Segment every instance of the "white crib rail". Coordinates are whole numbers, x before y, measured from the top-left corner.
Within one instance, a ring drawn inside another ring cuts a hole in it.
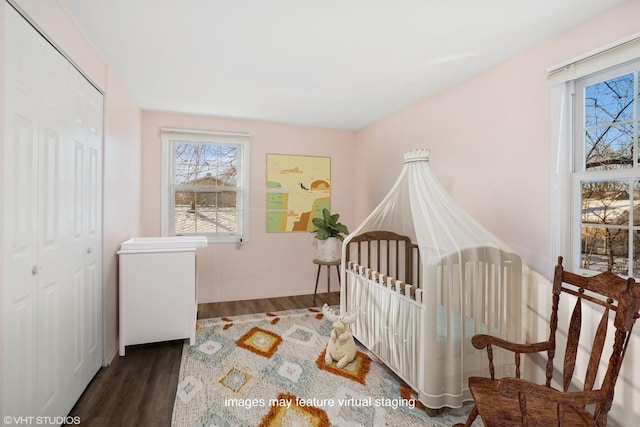
[[[418,387],[420,370],[422,329],[424,310],[422,303],[423,294],[422,290],[354,263],[350,262],[346,270],[347,290],[347,300],[351,307],[358,307],[360,314],[358,319],[352,326],[352,335],[408,384],[416,390]]]

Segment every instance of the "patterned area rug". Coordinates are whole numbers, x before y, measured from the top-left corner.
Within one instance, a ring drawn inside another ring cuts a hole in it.
[[[447,426],[464,421],[471,408],[470,403],[459,409],[444,409],[437,417],[429,417],[411,389],[359,344],[355,360],[340,370],[334,362],[328,365],[324,362],[324,350],[332,328],[331,322],[325,319],[320,308],[307,309],[200,320],[197,324],[196,345],[190,346],[186,343],[183,351],[177,395],[173,408],[172,427],[191,426],[367,426]]]

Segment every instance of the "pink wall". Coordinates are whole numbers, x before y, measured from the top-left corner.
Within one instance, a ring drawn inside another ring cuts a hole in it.
[[[212,244],[198,251],[198,302],[224,301],[306,294],[313,293],[316,270],[312,261],[316,255],[315,240],[312,234],[306,232],[284,233],[266,233],[265,203],[266,199],[266,153],[272,153],[327,156],[331,157],[332,189],[332,211],[341,214],[341,221],[351,228],[355,225],[353,219],[354,203],[353,166],[355,155],[353,132],[253,121],[150,111],[143,111],[142,116],[142,230],[143,236],[160,236],[160,210],[161,146],[160,131],[162,127],[219,131],[243,132],[251,134],[251,175],[250,179],[251,197],[250,241],[239,247],[234,243]],[[319,291],[326,291],[326,280],[321,280]],[[337,279],[334,274],[332,290],[337,290]]]
[[[118,350],[118,266],[116,253],[119,249],[122,242],[140,233],[140,213],[141,125],[141,110],[120,79],[110,68],[104,108],[104,138],[103,231],[103,298],[104,322],[103,329],[106,360],[111,360]]]
[[[356,151],[360,160],[356,166],[356,186],[363,191],[356,194],[356,222],[362,220],[381,199],[393,183],[401,168],[402,153],[415,148],[431,148],[431,167],[447,190],[467,211],[521,254],[530,266],[547,277],[551,276],[553,261],[551,257],[551,204],[550,100],[546,74],[547,68],[640,30],[637,18],[640,14],[640,1],[628,1],[618,8],[535,47],[457,85],[358,131],[356,137]]]

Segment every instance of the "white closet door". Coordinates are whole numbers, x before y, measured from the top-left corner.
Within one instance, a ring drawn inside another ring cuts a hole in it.
[[[84,390],[83,383],[88,383],[100,367],[102,359],[102,291],[101,278],[102,230],[101,226],[102,206],[102,95],[97,92],[78,71],[73,68],[70,77],[72,90],[71,97],[70,123],[72,147],[71,164],[72,178],[72,225],[71,256],[74,292],[72,305],[73,323],[74,375],[78,376],[79,394]]]
[[[5,276],[3,365],[4,399],[3,416],[65,416],[100,367],[102,358],[101,197],[102,95],[13,9],[5,5],[5,121],[6,125],[4,149],[5,183],[4,218],[5,235]]]
[[[37,309],[37,298],[38,241],[37,232],[38,181],[37,101],[39,94],[37,70],[39,61],[38,41],[35,35],[16,20],[11,8],[6,7],[5,28],[5,92],[4,197],[3,203],[5,207],[4,224],[5,235],[4,248],[4,301],[3,305],[4,327],[3,364],[5,414],[29,416],[36,399]]]
[[[38,187],[37,221],[36,228],[38,236],[37,271],[36,275],[38,292],[37,309],[37,374],[36,378],[37,396],[35,408],[38,413],[51,416],[60,416],[68,400],[67,379],[69,372],[64,358],[66,350],[62,336],[68,325],[65,315],[68,305],[68,295],[65,286],[68,280],[68,237],[70,228],[68,224],[69,206],[65,198],[67,181],[66,136],[66,92],[64,83],[67,79],[70,64],[40,36],[39,94],[37,124],[38,157],[37,161]]]
[[[86,319],[88,336],[85,347],[88,362],[84,380],[87,385],[102,365],[103,355],[103,322],[102,251],[102,191],[103,161],[102,151],[103,143],[103,95],[90,85],[87,100],[87,150],[88,156],[86,168],[87,172],[86,185],[87,196],[86,215],[86,265],[88,290],[85,304],[90,307]]]

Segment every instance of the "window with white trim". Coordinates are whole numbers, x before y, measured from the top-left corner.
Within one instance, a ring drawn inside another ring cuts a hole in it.
[[[611,68],[575,80],[573,119],[573,169],[571,175],[571,247],[575,248],[573,255],[579,269],[596,272],[609,271],[626,276],[640,277],[640,166],[638,153],[639,121],[639,97],[640,59]]]
[[[209,242],[231,242],[248,240],[249,222],[249,137],[245,134],[175,130],[163,129],[161,133],[163,149],[162,198],[162,236],[185,235],[206,235]]]

